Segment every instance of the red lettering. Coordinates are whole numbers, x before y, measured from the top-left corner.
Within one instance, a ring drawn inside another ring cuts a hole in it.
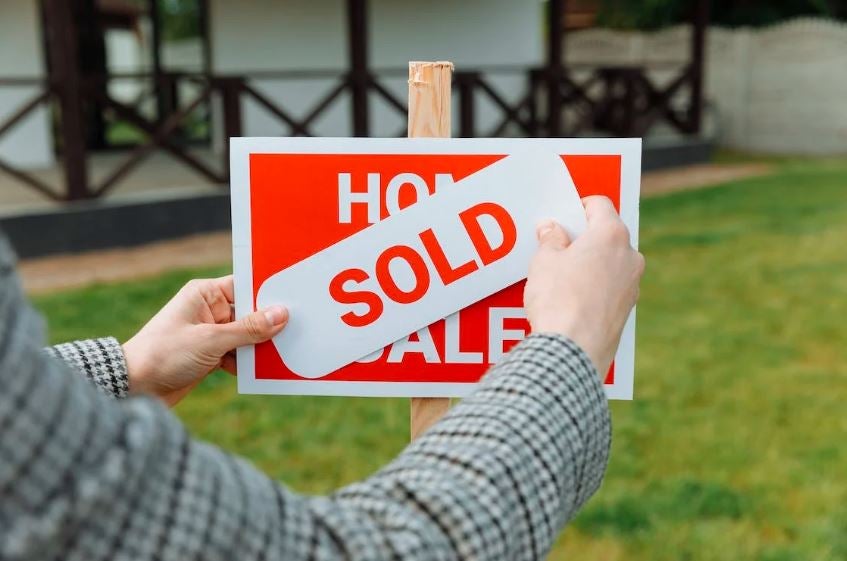
[[[427,262],[417,250],[407,245],[394,245],[381,252],[375,263],[375,280],[386,297],[399,304],[411,304],[422,299],[430,289],[431,275]],[[503,207],[491,202],[483,202],[458,214],[483,267],[505,257],[515,246],[517,239],[517,230],[513,219]],[[346,290],[345,285],[349,282],[361,283],[371,278],[364,269],[352,268],[343,271],[333,278],[329,287],[330,296],[341,304],[365,304],[369,310],[362,315],[350,311],[340,317],[350,327],[364,327],[378,320],[384,311],[382,294],[367,290]],[[418,234],[424,249],[429,256],[441,281],[447,286],[471,274],[481,266],[477,260],[471,259],[454,268],[449,261],[433,230],[428,229]],[[390,267],[395,259],[402,259],[411,270],[415,285],[407,290],[400,287],[392,275]],[[480,221],[483,215],[493,219],[502,233],[502,240],[495,248],[486,237]]]
[[[487,265],[500,259],[509,253],[514,248],[517,238],[517,231],[514,221],[507,211],[501,206],[491,202],[485,202],[476,205],[460,213],[459,216],[483,264]],[[488,215],[496,221],[503,235],[503,241],[496,249],[490,245],[479,222],[479,216]]]
[[[455,268],[452,267],[434,233],[432,229],[428,229],[419,235],[422,242],[435,267],[438,274],[445,286],[450,284],[464,277],[478,269],[478,264],[472,259],[465,263]]]
[[[344,285],[351,281],[360,283],[368,279],[369,275],[363,269],[348,269],[341,272],[332,279],[329,286],[329,292],[332,298],[341,304],[365,304],[369,308],[367,313],[358,315],[351,311],[341,315],[341,320],[352,327],[361,327],[371,324],[381,316],[384,308],[383,302],[377,294],[370,291],[345,291]]]
[[[426,293],[430,285],[430,275],[426,264],[423,259],[413,248],[403,245],[396,245],[385,250],[378,258],[376,264],[376,277],[385,294],[394,301],[401,304],[410,304],[422,298]],[[415,286],[408,292],[400,289],[396,284],[389,270],[390,262],[395,259],[404,259],[412,270],[416,280]]]

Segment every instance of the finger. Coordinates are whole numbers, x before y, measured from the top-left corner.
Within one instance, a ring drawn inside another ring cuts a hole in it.
[[[221,323],[229,320],[232,294],[232,277],[231,276],[214,279],[198,279],[191,281],[186,286],[192,288],[195,293],[200,295],[208,307],[216,323]]]
[[[214,279],[212,281],[218,289],[222,292],[229,303],[234,303],[234,284],[233,275],[230,274],[225,276]]]
[[[273,306],[266,309],[257,311],[236,321],[214,326],[213,344],[221,356],[231,350],[242,346],[264,342],[279,333],[287,324],[289,315],[287,309],[281,306]]]
[[[644,274],[646,267],[646,260],[644,256],[641,252],[636,251],[636,267],[639,280]]]
[[[228,373],[232,375],[237,375],[237,362],[235,353],[231,352],[227,352],[221,359],[220,368]]]
[[[565,249],[570,243],[570,238],[568,234],[560,224],[552,220],[545,220],[537,225],[536,234],[540,247],[546,247],[552,249]]]
[[[599,222],[610,219],[619,220],[617,212],[612,202],[608,197],[602,196],[590,196],[582,199],[586,214],[586,219],[589,224],[593,222]]]
[[[216,322],[219,323],[232,320],[227,317],[234,302],[234,284],[232,275],[227,275],[222,277],[211,279],[205,281],[210,296],[207,300],[213,313]]]

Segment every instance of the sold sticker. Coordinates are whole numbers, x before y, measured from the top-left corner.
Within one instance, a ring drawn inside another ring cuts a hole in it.
[[[239,391],[246,393],[402,396],[463,396],[470,392],[482,374],[529,331],[522,308],[522,282],[537,244],[534,227],[541,219],[554,218],[576,237],[584,230],[585,219],[580,197],[595,194],[610,195],[627,223],[636,245],[640,144],[633,140],[563,140],[291,139],[235,139],[232,144],[232,199],[237,318],[269,305],[282,304],[290,310],[289,325],[270,342],[238,350]],[[632,398],[634,315],[628,323],[606,387],[610,397]]]

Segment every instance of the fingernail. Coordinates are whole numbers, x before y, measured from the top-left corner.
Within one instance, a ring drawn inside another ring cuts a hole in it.
[[[275,327],[281,325],[286,321],[287,317],[287,311],[284,307],[280,306],[272,306],[264,311],[264,314],[271,326]]]
[[[536,230],[536,235],[539,240],[545,235],[549,232],[554,229],[556,223],[551,219],[547,219],[538,223]]]

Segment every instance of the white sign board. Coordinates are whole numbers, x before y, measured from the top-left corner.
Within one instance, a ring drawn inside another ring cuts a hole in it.
[[[290,309],[289,326],[269,343],[238,350],[239,390],[248,393],[446,397],[468,395],[486,369],[527,333],[522,306],[522,281],[536,246],[535,227],[540,220],[552,217],[577,237],[586,224],[580,196],[606,194],[616,203],[637,247],[640,141],[588,139],[412,139],[244,138],[231,141],[233,234],[236,286],[236,317],[279,303]],[[606,388],[610,398],[632,398],[634,353],[634,314],[628,321]]]

